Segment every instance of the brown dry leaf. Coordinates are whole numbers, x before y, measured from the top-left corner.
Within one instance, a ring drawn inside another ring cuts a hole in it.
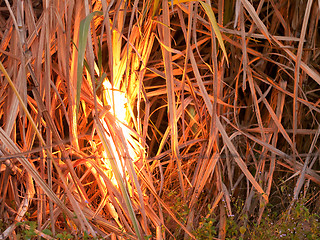
[[[257,13],[251,3],[247,0],[241,0],[242,3],[245,8],[248,12],[252,18],[254,22],[258,27],[262,33],[270,43],[271,40],[269,34],[269,33],[266,27],[259,17]]]
[[[224,141],[236,162],[239,166],[242,171],[248,179],[252,184],[257,191],[261,194],[266,201],[268,201],[268,197],[267,195],[249,171],[246,165],[242,159],[239,154],[236,150],[235,147],[231,141],[221,123],[219,118],[216,115],[216,121],[217,127],[219,130],[219,131],[221,134]]]

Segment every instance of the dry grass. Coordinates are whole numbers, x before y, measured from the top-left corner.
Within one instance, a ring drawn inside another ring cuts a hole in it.
[[[49,228],[54,236],[65,231],[77,238],[82,238],[86,232],[90,236],[111,239],[143,239],[147,236],[157,239],[195,238],[195,232],[204,217],[214,216],[217,220],[217,238],[226,239],[228,217],[235,215],[235,220],[242,226],[249,226],[251,221],[260,222],[268,204],[272,203],[277,211],[290,210],[298,199],[309,197],[313,209],[317,209],[317,190],[320,183],[319,158],[320,109],[319,104],[319,7],[317,1],[254,0],[180,1],[157,0],[149,1],[70,1],[54,0],[36,1],[4,1],[0,4],[0,59],[1,63],[0,94],[0,155],[1,161],[0,184],[0,218],[5,227],[0,239],[17,239],[17,222],[28,220],[25,229],[31,221],[37,223],[35,235],[54,240],[44,230]],[[279,189],[284,183],[292,196],[284,198]],[[235,207],[235,199],[241,199],[244,203],[240,210]],[[126,99],[121,103],[120,95]]]

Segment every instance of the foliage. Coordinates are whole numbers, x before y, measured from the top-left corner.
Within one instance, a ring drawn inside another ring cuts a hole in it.
[[[199,226],[195,231],[195,235],[197,239],[211,239],[215,236],[217,235],[217,229],[215,225],[216,219],[214,218],[208,217],[210,218],[204,218],[200,221]]]
[[[63,240],[72,239],[73,238],[72,235],[71,235],[64,231],[63,233],[60,233],[56,235],[56,238]]]
[[[320,225],[319,221],[320,219],[318,214],[314,213],[311,214],[308,209],[300,202],[298,202],[295,207],[289,211],[284,212],[276,219],[266,215],[259,226],[255,225],[253,229],[250,233],[253,239],[292,239],[296,240],[301,239],[319,239],[320,235]]]
[[[260,223],[261,224],[257,224],[256,219],[250,220],[248,225],[244,226],[243,221],[249,218],[246,214],[242,215],[238,212],[235,214],[240,217],[228,217],[226,229],[226,239],[251,239],[255,240],[284,239],[292,240],[305,239],[319,239],[320,235],[320,218],[318,214],[314,213],[310,213],[309,209],[302,203],[306,201],[301,199],[292,209],[285,211],[278,215],[279,211],[272,211],[273,207],[270,203],[268,205]],[[217,216],[212,216],[210,217],[202,217],[198,227],[194,232],[197,239],[212,239],[213,237],[217,237],[217,231],[218,227]],[[240,205],[238,203],[234,205]]]
[[[38,235],[36,234],[35,230],[37,227],[37,226],[36,222],[32,221],[24,221],[26,222],[17,223],[17,226],[24,226],[25,224],[29,226],[29,227],[24,229],[21,233],[19,237],[18,235],[18,239],[31,239],[36,236]]]

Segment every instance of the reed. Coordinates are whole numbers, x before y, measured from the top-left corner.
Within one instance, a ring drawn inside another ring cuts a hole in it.
[[[280,225],[285,221],[283,215],[291,216],[298,212],[314,221],[319,211],[319,112],[319,10],[318,1],[242,0],[190,1],[186,0],[82,1],[43,0],[39,1],[5,0],[0,3],[0,165],[0,238],[91,239],[222,239],[260,237],[261,226],[271,224],[265,218],[271,211]],[[311,231],[320,228],[309,221]],[[274,231],[269,237],[279,237],[281,233]],[[319,233],[312,235],[315,240]]]

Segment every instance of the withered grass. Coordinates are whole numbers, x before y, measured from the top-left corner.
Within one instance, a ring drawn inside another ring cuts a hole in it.
[[[99,1],[25,0],[5,1],[0,4],[0,125],[0,218],[5,227],[1,229],[0,239],[16,239],[20,228],[30,229],[30,222],[36,222],[35,236],[53,240],[57,234],[66,232],[77,238],[87,235],[109,239],[196,239],[195,231],[204,217],[217,218],[217,239],[226,239],[228,217],[249,227],[250,222],[260,223],[269,202],[278,213],[292,208],[299,199],[309,198],[310,209],[319,209],[319,136],[320,130],[319,83],[319,1],[245,0],[188,1],[169,0]],[[283,196],[278,188],[285,183],[291,196]],[[128,101],[122,105],[116,97],[121,92]],[[240,199],[244,204],[238,209],[234,202]],[[119,109],[125,113],[125,119],[119,119]],[[52,236],[47,235],[45,229],[50,229]],[[245,214],[251,218],[240,218]]]

